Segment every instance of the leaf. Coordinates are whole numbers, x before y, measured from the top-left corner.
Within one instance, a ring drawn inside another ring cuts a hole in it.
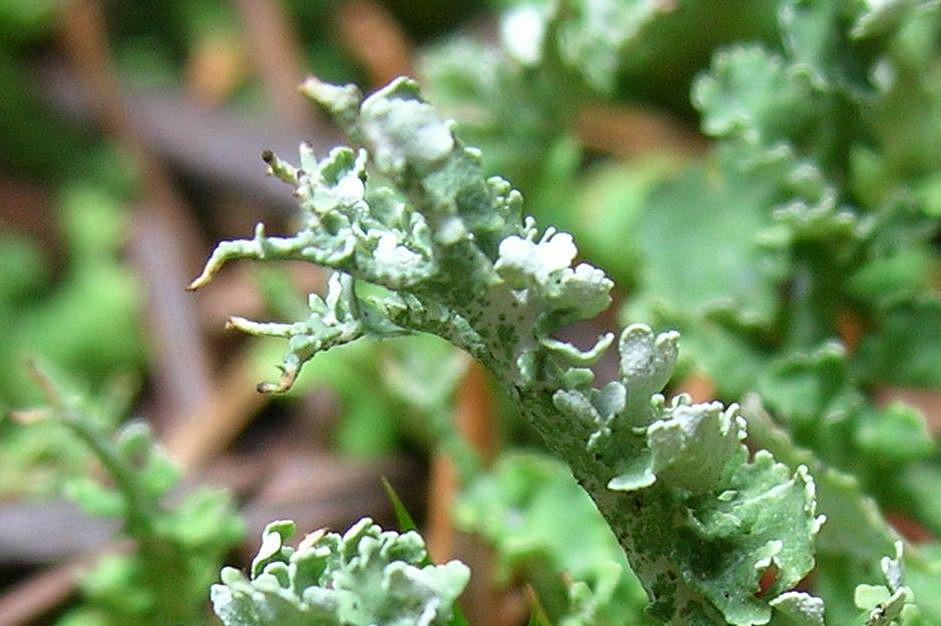
[[[870,80],[870,67],[878,53],[878,49],[850,37],[850,23],[859,7],[865,3],[844,3],[834,0],[788,0],[782,3],[779,15],[782,37],[789,53],[800,66],[808,71],[815,84],[822,88],[833,86],[846,90],[855,97],[865,97],[873,94],[874,88]]]
[[[782,141],[793,141],[807,130],[807,124],[813,120],[815,94],[805,75],[788,65],[784,58],[757,46],[736,46],[714,54],[711,71],[697,80],[692,89],[692,102],[701,112],[703,129],[708,135],[736,139],[755,146],[771,146]]]
[[[206,589],[224,557],[241,539],[243,528],[229,493],[205,489],[192,490],[168,503],[165,497],[179,482],[180,472],[162,455],[145,423],[132,421],[115,433],[106,425],[108,420],[90,412],[81,395],[65,391],[45,373],[38,370],[34,373],[46,392],[58,425],[95,456],[108,479],[103,482],[101,476],[80,476],[68,483],[66,492],[94,513],[122,518],[124,535],[132,544],[132,548],[102,561],[82,577],[84,603],[74,619],[80,620],[82,614],[93,615],[101,626],[154,623],[168,620],[173,623],[196,623],[204,617]]]
[[[531,626],[552,626],[552,623],[541,604],[536,593],[532,592],[530,595],[530,603],[532,607],[531,615],[528,624]]]
[[[532,621],[563,626],[637,626],[653,623],[645,614],[646,594],[633,574],[604,519],[562,463],[544,454],[530,451],[510,450],[499,456],[493,468],[477,477],[460,496],[455,508],[455,520],[462,529],[482,535],[495,551],[498,580],[525,579],[531,587]],[[573,531],[578,541],[571,541]]]
[[[863,339],[859,347],[858,366],[861,376],[867,380],[880,380],[892,384],[904,386],[935,387],[941,386],[941,299],[934,297],[923,297],[916,300],[895,306],[886,312],[872,333]]]
[[[632,0],[625,2],[614,0],[587,1],[579,0],[563,3],[559,15],[565,18],[558,21],[558,54],[566,64],[579,70],[588,84],[599,91],[610,92],[614,88],[621,58],[639,38],[645,27],[652,23],[658,15],[667,11],[667,6],[655,0]]]
[[[394,509],[400,532],[417,531],[418,527],[411,515],[386,477],[381,476],[380,479],[387,496]]]
[[[691,168],[680,178],[664,185],[651,194],[646,212],[641,216],[638,236],[645,261],[641,273],[641,285],[647,306],[690,318],[698,318],[720,309],[750,325],[767,325],[778,307],[776,291],[785,270],[781,254],[761,244],[760,235],[772,225],[768,209],[783,200],[778,168],[772,166],[752,170],[747,177],[727,176],[723,173],[713,177],[704,168]]]

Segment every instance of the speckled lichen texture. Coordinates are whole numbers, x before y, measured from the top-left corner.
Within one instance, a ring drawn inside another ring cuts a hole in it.
[[[205,284],[226,261],[239,258],[304,260],[335,270],[324,297],[310,296],[310,318],[290,324],[260,323],[233,317],[231,325],[248,333],[286,338],[288,344],[279,381],[260,385],[262,392],[288,389],[304,363],[319,352],[367,334],[380,337],[415,332],[431,332],[466,350],[491,370],[554,453],[567,462],[611,526],[651,598],[650,614],[668,624],[822,624],[822,602],[806,594],[789,590],[813,568],[813,539],[823,521],[816,516],[813,481],[802,467],[794,473],[762,451],[751,455],[743,444],[744,422],[735,406],[690,403],[685,397],[668,402],[658,394],[669,379],[678,352],[676,333],[655,334],[644,325],[631,325],[619,336],[620,379],[596,388],[590,366],[615,339],[605,334],[586,352],[553,337],[562,326],[597,315],[609,305],[611,284],[603,272],[587,264],[572,265],[577,250],[570,235],[540,228],[522,213],[522,196],[505,180],[483,176],[479,151],[463,145],[410,79],[398,79],[363,101],[356,87],[329,85],[310,78],[301,90],[332,113],[358,149],[339,147],[320,159],[302,145],[299,168],[266,153],[271,173],[293,186],[302,212],[302,228],[292,237],[268,237],[260,224],[253,239],[220,243],[192,288]],[[363,281],[387,288],[384,296],[367,298],[356,295]]]
[[[303,624],[323,626],[444,626],[452,624],[454,602],[469,581],[470,573],[466,566],[456,560],[442,565],[428,564],[424,541],[415,531],[400,533],[384,530],[367,518],[363,518],[342,535],[321,529],[306,536],[295,548],[286,544],[297,529],[292,521],[276,521],[267,525],[262,535],[262,542],[248,576],[234,568],[223,568],[220,583],[212,586],[211,595],[214,611],[225,626],[286,626]]]

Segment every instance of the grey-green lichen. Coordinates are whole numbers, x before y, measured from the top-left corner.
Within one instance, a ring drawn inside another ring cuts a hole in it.
[[[289,388],[302,365],[318,352],[368,334],[380,337],[415,332],[435,333],[469,352],[495,374],[552,451],[566,462],[609,523],[651,599],[650,615],[668,624],[766,624],[785,610],[795,624],[817,624],[817,602],[788,593],[813,568],[813,541],[822,521],[815,513],[814,482],[803,467],[793,473],[764,451],[751,455],[742,442],[746,432],[737,407],[692,403],[684,396],[668,402],[658,394],[668,380],[677,356],[676,333],[655,334],[644,325],[631,325],[620,337],[621,370],[619,379],[596,389],[590,366],[615,339],[608,333],[586,351],[556,339],[555,333],[568,323],[593,317],[608,307],[612,283],[601,271],[583,262],[572,267],[577,251],[571,236],[548,228],[540,232],[532,218],[522,216],[522,196],[500,177],[484,178],[479,151],[465,146],[420,94],[416,83],[403,77],[364,100],[355,89],[308,80],[301,90],[331,112],[360,149],[336,148],[321,160],[302,145],[299,169],[267,154],[272,173],[295,187],[303,219],[300,231],[291,237],[268,237],[260,225],[253,239],[220,243],[192,288],[206,284],[226,261],[237,258],[306,260],[336,271],[326,298],[311,297],[311,316],[294,324],[265,324],[236,319],[232,325],[253,334],[283,337],[289,341],[279,382],[260,387],[267,392]],[[389,296],[368,299],[357,296],[357,280],[388,288]],[[758,582],[769,569],[774,579],[762,589]]]
[[[423,539],[415,532],[398,533],[384,530],[365,517],[342,535],[321,530],[307,535],[296,548],[284,544],[295,532],[294,522],[279,521],[268,524],[263,533],[261,546],[251,565],[250,579],[233,567],[222,570],[222,583],[213,586],[211,593],[214,610],[226,626],[312,625],[325,626],[441,626],[451,623],[453,604],[468,582],[470,573],[466,566],[456,560],[442,565],[426,564],[427,556]]]

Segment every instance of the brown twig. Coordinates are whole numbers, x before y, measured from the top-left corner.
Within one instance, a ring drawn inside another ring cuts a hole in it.
[[[850,355],[854,353],[867,331],[865,320],[857,313],[851,310],[847,309],[840,312],[836,319],[836,329],[843,344]]]
[[[220,108],[213,109],[197,105],[177,91],[165,88],[158,91],[126,86],[129,118],[147,145],[173,166],[215,190],[237,197],[242,202],[277,210],[283,216],[297,207],[289,190],[281,181],[265,176],[265,169],[258,156],[262,148],[271,148],[276,154],[295,155],[300,137],[297,132],[274,115],[255,114],[250,117]],[[62,64],[53,62],[40,67],[36,73],[41,93],[59,111],[82,125],[95,121],[96,94],[80,83]],[[338,130],[321,123],[305,137],[317,153],[322,154],[341,141]]]
[[[53,567],[41,571],[10,586],[0,598],[0,624],[7,626],[18,626],[33,623],[63,603],[74,593],[77,573],[91,566],[105,555],[127,550],[131,544],[127,541],[116,541],[104,548]]]
[[[0,563],[50,564],[85,553],[106,544],[118,527],[117,521],[92,518],[85,514],[77,504],[61,500],[44,499],[40,502],[13,500],[0,503],[0,527],[3,531],[0,535]],[[0,618],[0,624],[6,623]]]
[[[185,67],[187,93],[196,101],[208,107],[214,107],[220,105],[244,82],[247,75],[246,69],[248,61],[237,37],[231,33],[211,32],[200,37],[189,52]]]
[[[170,176],[142,139],[133,124],[109,52],[102,5],[98,0],[73,0],[65,6],[63,39],[73,63],[91,91],[96,94],[100,120],[129,154],[143,175],[146,198],[136,218],[135,252],[149,297],[148,317],[153,333],[156,367],[161,401],[159,415],[168,416],[186,412],[206,399],[212,386],[209,355],[200,332],[194,305],[179,288],[203,257],[205,246],[201,243],[196,226],[175,189]]]
[[[431,459],[429,482],[429,492],[427,498],[427,514],[425,522],[425,534],[428,551],[433,561],[441,563],[454,556],[454,530],[451,509],[458,481],[456,469],[451,459],[444,453],[436,452]]]
[[[188,275],[181,258],[175,254],[174,233],[167,222],[146,209],[137,211],[132,222],[131,257],[146,293],[148,305],[146,311],[155,358],[153,375],[157,401],[151,413],[151,420],[161,431],[171,427],[178,416],[186,415],[212,397],[213,384],[208,352],[195,303],[189,299],[181,287],[186,281],[183,277]]]
[[[373,0],[350,0],[340,5],[336,17],[340,39],[343,45],[362,66],[366,72],[371,86],[378,87],[384,85],[397,76],[413,73],[412,52],[413,47],[407,35],[395,18],[382,4]]]
[[[56,230],[55,213],[52,197],[49,191],[31,183],[8,176],[5,172],[0,177],[0,221],[5,232],[18,232],[40,242],[44,251],[58,251],[61,247],[62,243]]]
[[[235,0],[242,18],[251,52],[251,59],[265,87],[265,91],[279,116],[298,130],[309,129],[314,111],[297,93],[297,86],[307,74],[300,43],[282,4],[276,0]]]
[[[661,151],[666,150],[685,155],[701,155],[708,147],[708,143],[701,135],[684,127],[675,120],[661,113],[642,107],[593,104],[585,107],[579,112],[576,121],[576,131],[582,143],[588,148],[620,158],[630,157],[656,150]]]
[[[429,553],[437,563],[457,557],[464,561],[475,574],[462,598],[462,604],[470,622],[476,624],[502,624],[497,608],[502,600],[492,585],[493,556],[482,538],[460,532],[455,528],[451,512],[460,487],[458,475],[453,461],[440,451],[433,456],[428,497],[427,536]],[[485,370],[477,362],[471,362],[458,393],[455,417],[456,428],[463,439],[487,462],[492,459],[498,448],[498,436],[492,397]]]
[[[457,396],[455,416],[455,425],[461,437],[486,461],[491,460],[497,449],[497,437],[492,400],[483,368],[477,362],[470,362]],[[429,552],[434,560],[441,562],[453,557],[455,553],[455,532],[451,511],[459,486],[458,474],[454,463],[445,453],[437,452],[432,459],[426,528],[426,534]]]
[[[44,570],[21,581],[8,588],[0,598],[0,623],[9,626],[18,626],[34,622],[48,613],[66,600],[75,590],[75,569],[86,561],[82,560],[70,562]]]
[[[142,180],[153,209],[169,222],[185,258],[201,260],[205,247],[196,234],[198,230],[184,203],[175,190],[170,176],[142,139],[128,112],[128,106],[110,56],[102,6],[100,0],[72,0],[65,5],[62,34],[66,49],[77,71],[90,91],[94,94],[99,120],[129,154],[143,175]]]
[[[682,393],[689,395],[694,402],[699,403],[709,402],[716,398],[717,392],[715,382],[707,375],[703,372],[696,371],[688,375],[679,381],[673,391],[675,396]]]
[[[180,419],[176,420],[172,429],[168,431],[164,439],[164,444],[170,457],[190,472],[199,470],[226,448],[232,442],[263,406],[270,401],[271,395],[258,393],[255,388],[256,376],[252,361],[254,353],[249,349],[231,360],[226,369],[221,372],[213,386],[212,393]]]

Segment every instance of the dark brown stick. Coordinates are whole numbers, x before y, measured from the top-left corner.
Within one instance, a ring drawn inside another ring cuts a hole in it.
[[[91,566],[106,554],[127,550],[132,542],[123,540],[114,542],[104,548],[53,567],[41,571],[7,588],[6,592],[0,597],[0,624],[7,626],[19,626],[32,623],[46,615],[69,598],[75,590],[76,578],[79,572]]]
[[[460,532],[455,528],[451,513],[460,487],[458,474],[452,460],[442,453],[433,456],[428,497],[427,535],[429,553],[436,562],[443,562],[452,558],[459,558],[469,566],[474,574],[462,598],[462,606],[472,624],[502,624],[498,610],[502,600],[492,583],[493,558],[490,549],[480,537]],[[457,429],[464,440],[487,462],[493,458],[498,448],[496,420],[491,393],[485,371],[477,362],[471,362],[458,392],[455,420]]]
[[[9,626],[18,626],[30,623],[40,618],[65,601],[75,590],[75,569],[81,565],[76,561],[49,568],[25,579],[8,588],[0,599],[0,623]]]
[[[294,157],[301,139],[306,139],[321,156],[343,140],[333,127],[322,124],[303,137],[276,116],[259,114],[249,116],[224,109],[202,107],[173,89],[149,90],[125,86],[129,118],[147,145],[176,168],[216,190],[238,197],[239,201],[264,206],[271,216],[273,207],[282,215],[293,214],[296,204],[284,183],[265,175],[265,168],[259,157],[262,149],[269,148],[286,158]],[[53,62],[38,68],[37,75],[40,91],[53,107],[77,123],[86,125],[95,121],[96,95],[61,64]]]
[[[576,131],[581,142],[591,149],[621,158],[629,157],[654,151],[669,151],[690,156],[701,154],[707,149],[708,143],[701,135],[683,126],[676,120],[648,108],[594,104],[584,107],[577,116]]]
[[[171,177],[145,144],[131,121],[118,78],[111,61],[101,3],[97,0],[73,0],[65,6],[63,40],[78,72],[97,98],[99,117],[106,128],[128,152],[141,172],[146,194],[146,200],[136,219],[135,255],[149,296],[148,317],[153,333],[159,401],[156,415],[165,418],[186,412],[206,400],[211,388],[210,360],[192,300],[187,298],[182,289],[172,289],[170,285],[185,285],[192,268],[199,267],[206,246],[201,242],[196,225],[174,187]]]
[[[395,18],[381,3],[371,0],[349,0],[340,6],[336,17],[340,37],[344,46],[365,69],[370,85],[374,87],[381,87],[397,76],[413,73],[412,45],[408,37]]]
[[[249,349],[232,359],[229,366],[218,375],[211,394],[175,423],[164,439],[168,455],[190,473],[201,469],[225,449],[232,442],[263,406],[270,401],[272,395],[257,393],[256,388],[256,376],[252,361],[254,353]]]
[[[248,42],[257,73],[265,86],[265,91],[279,116],[295,129],[304,130],[310,128],[314,110],[297,92],[297,86],[307,74],[300,43],[281,3],[275,0],[235,0],[236,4],[243,19]]]
[[[100,121],[128,152],[143,175],[142,181],[155,210],[165,218],[178,238],[178,245],[185,257],[197,262],[203,258],[205,245],[197,235],[198,230],[185,204],[176,192],[170,176],[158,159],[153,155],[133,124],[117,74],[112,64],[101,2],[97,0],[72,0],[65,7],[62,34],[66,49],[77,71],[95,97],[94,101]]]

